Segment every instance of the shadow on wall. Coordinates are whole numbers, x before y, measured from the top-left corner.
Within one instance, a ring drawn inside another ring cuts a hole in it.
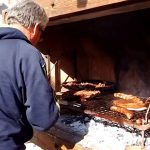
[[[88,0],[77,0],[77,7],[79,8],[86,7],[87,3]]]

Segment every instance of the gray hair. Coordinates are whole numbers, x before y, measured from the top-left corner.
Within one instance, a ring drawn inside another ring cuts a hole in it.
[[[19,1],[14,5],[6,10],[6,17],[5,22],[8,24],[18,24],[18,23],[27,28],[29,28],[35,26],[37,24],[39,24],[40,29],[43,30],[44,30],[48,22],[48,17],[44,9],[38,5],[38,4],[31,0],[22,0],[20,1]]]

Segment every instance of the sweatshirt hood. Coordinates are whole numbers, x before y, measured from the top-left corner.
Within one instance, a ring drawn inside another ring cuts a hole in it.
[[[15,28],[7,27],[0,27],[0,40],[9,39],[20,39],[24,40],[29,43],[31,44],[31,43],[23,33],[19,30]]]

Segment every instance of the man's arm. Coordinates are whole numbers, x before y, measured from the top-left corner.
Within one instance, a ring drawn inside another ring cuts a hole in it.
[[[25,105],[27,109],[26,112],[27,118],[30,123],[33,127],[34,129],[41,130],[46,130],[53,126],[56,121],[57,121],[59,114],[59,109],[54,99],[53,89],[50,86],[46,77],[45,76],[43,69],[44,61],[41,56],[37,51],[33,51],[35,52],[31,52],[30,55],[26,55],[26,52],[22,59],[22,71],[26,89],[26,101],[24,105]]]

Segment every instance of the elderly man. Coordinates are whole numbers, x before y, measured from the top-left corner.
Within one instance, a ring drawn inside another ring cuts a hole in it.
[[[33,128],[41,131],[49,129],[57,121],[59,114],[59,109],[54,99],[53,91],[49,84],[47,79],[44,73],[44,68],[45,64],[42,58],[40,53],[33,45],[37,44],[40,38],[42,32],[45,28],[48,21],[48,18],[43,8],[31,0],[25,0],[17,2],[17,4],[10,8],[6,10],[5,16],[3,16],[5,23],[0,29],[0,150],[24,150],[25,148],[24,143],[33,137]]]

